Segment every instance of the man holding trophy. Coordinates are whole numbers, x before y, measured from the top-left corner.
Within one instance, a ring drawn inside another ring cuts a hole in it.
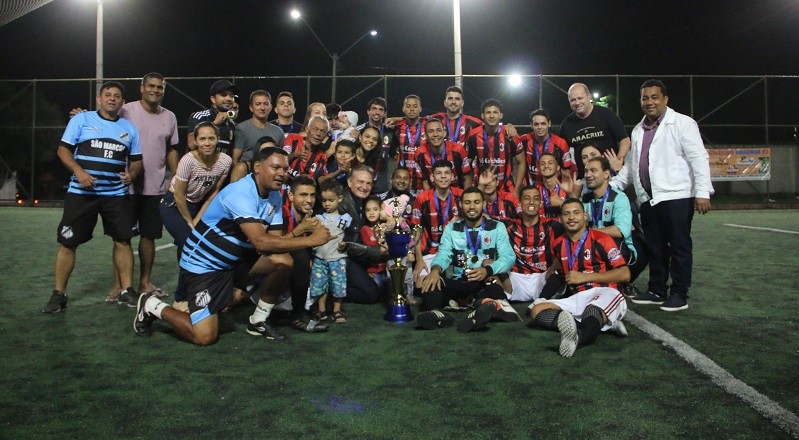
[[[485,202],[483,193],[475,186],[464,191],[460,203],[462,219],[448,224],[444,230],[436,255],[431,264],[430,273],[423,278],[421,284],[422,295],[421,310],[416,321],[419,327],[426,329],[436,329],[453,325],[455,317],[440,310],[450,301],[474,297],[475,310],[458,324],[458,331],[467,332],[484,327],[498,311],[497,300],[505,300],[506,296],[501,284],[487,280],[494,275],[508,272],[515,261],[515,254],[509,240],[506,228],[503,223],[483,216]]]

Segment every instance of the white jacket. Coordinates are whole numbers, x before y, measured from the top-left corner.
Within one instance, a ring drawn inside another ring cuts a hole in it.
[[[645,118],[634,127],[631,137],[631,149],[626,157],[623,168],[611,183],[617,188],[624,189],[632,183],[635,189],[638,205],[648,201],[652,206],[663,201],[693,197],[700,198],[708,198],[714,192],[710,177],[709,156],[705,148],[696,121],[667,107],[665,115],[653,138],[649,151],[649,169],[652,188],[652,198],[648,195],[642,186],[638,170],[644,131],[642,125]]]

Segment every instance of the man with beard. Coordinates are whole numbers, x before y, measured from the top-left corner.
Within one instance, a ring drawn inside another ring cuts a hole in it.
[[[504,223],[482,216],[485,203],[482,192],[474,186],[464,191],[460,201],[463,219],[447,225],[441,238],[438,251],[431,264],[430,272],[421,281],[421,311],[416,318],[419,327],[430,330],[449,326],[454,323],[454,317],[440,310],[451,300],[468,300],[473,297],[476,309],[458,324],[458,332],[469,332],[483,327],[493,318],[499,308],[494,300],[505,300],[506,296],[501,285],[494,282],[486,282],[489,277],[507,272],[514,263],[514,253],[509,241]],[[453,278],[441,276],[451,265]]]
[[[563,271],[570,295],[566,298],[540,301],[530,309],[530,315],[535,325],[542,328],[556,330],[561,333],[560,356],[572,357],[578,347],[594,342],[601,331],[610,331],[625,338],[628,332],[621,320],[627,309],[624,297],[618,290],[618,283],[629,282],[630,271],[613,238],[602,232],[588,228],[588,217],[579,199],[567,198],[561,207],[561,219],[567,235],[553,246],[556,269]]]
[[[519,218],[521,211],[519,201],[514,194],[500,189],[496,169],[496,167],[488,164],[483,164],[479,170],[477,187],[483,192],[486,204],[485,213],[489,216],[508,224],[511,220]]]
[[[462,90],[456,86],[451,86],[446,89],[444,104],[446,111],[432,114],[428,117],[441,120],[444,125],[446,133],[446,139],[451,142],[457,143],[463,146],[469,133],[472,129],[480,126],[482,122],[479,118],[464,114],[463,110],[465,103]]]
[[[275,140],[278,145],[283,145],[284,139],[284,133],[279,127],[267,121],[267,118],[272,110],[271,95],[265,90],[256,90],[251,93],[249,99],[249,108],[252,113],[251,119],[245,121],[235,126],[235,138],[234,149],[231,155],[234,167],[240,160],[244,161],[252,159],[258,151],[258,146],[257,141],[264,136],[268,136]]]
[[[188,120],[187,127],[188,134],[187,141],[187,146],[189,150],[195,150],[197,146],[195,141],[193,132],[196,125],[202,122],[212,122],[217,128],[219,132],[219,138],[217,146],[217,150],[233,157],[234,163],[238,160],[233,154],[232,150],[236,126],[235,122],[228,117],[228,111],[232,109],[238,92],[238,88],[227,80],[219,80],[212,84],[210,91],[210,100],[212,104],[210,108],[191,114]]]
[[[260,298],[247,327],[247,333],[272,339],[284,339],[283,335],[270,324],[269,317],[273,306],[288,283],[293,263],[288,252],[324,244],[332,238],[327,228],[318,225],[309,236],[285,237],[282,232],[283,224],[280,189],[286,178],[288,167],[285,151],[269,146],[259,152],[251,175],[227,186],[214,198],[184,246],[180,263],[182,277],[189,293],[189,313],[178,311],[149,293],[142,294],[138,300],[134,329],[138,335],[150,335],[156,318],[165,320],[182,339],[197,345],[210,345],[218,339],[218,313],[233,302],[233,287],[243,289],[250,282],[259,277],[263,277],[258,288]]]

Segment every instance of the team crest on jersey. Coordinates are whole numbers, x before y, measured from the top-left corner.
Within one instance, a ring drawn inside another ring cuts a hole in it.
[[[608,216],[610,215],[610,209],[609,207],[605,207],[603,211],[603,216],[607,217]]]
[[[545,234],[542,230],[539,234],[539,239],[542,240],[545,238]]]
[[[412,213],[412,209],[413,209],[411,205],[409,204],[408,203],[405,207],[405,212],[408,216],[409,215]]]
[[[585,249],[583,253],[583,256],[584,260],[589,261],[591,258],[591,253],[590,249]]]
[[[608,258],[612,261],[614,261],[621,257],[621,253],[619,249],[617,248],[612,248],[608,253]]]
[[[72,238],[74,234],[72,229],[71,226],[63,226],[61,230],[60,234],[64,239],[68,239]]]
[[[386,134],[383,138],[383,144],[385,145],[389,144],[389,136],[387,135]]]
[[[483,238],[483,243],[486,247],[491,245],[492,241],[490,236],[489,235],[485,235]]]
[[[312,163],[309,169],[309,174],[313,175],[315,173],[317,166],[317,164],[316,163]]]
[[[211,297],[208,289],[206,289],[197,293],[195,297],[195,303],[197,307],[204,308],[210,303]]]

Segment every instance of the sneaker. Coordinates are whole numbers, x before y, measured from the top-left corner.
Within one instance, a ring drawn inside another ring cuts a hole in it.
[[[673,312],[683,310],[689,307],[686,299],[677,294],[671,294],[660,307],[661,310],[669,312]]]
[[[189,312],[188,302],[186,301],[174,301],[171,306],[173,308],[179,311],[187,313]]]
[[[639,294],[632,298],[631,301],[636,304],[651,304],[658,305],[663,304],[666,299],[664,296],[648,291],[649,292]]]
[[[504,300],[498,300],[498,309],[496,313],[495,318],[501,321],[506,322],[517,322],[522,320],[518,313],[508,301]]]
[[[631,299],[641,294],[640,291],[638,291],[637,287],[632,284],[627,283],[622,285],[621,292],[624,295],[626,299]]]
[[[154,295],[154,293],[144,293],[140,295],[137,301],[137,309],[133,325],[135,333],[140,336],[149,336],[152,332],[152,324],[156,318],[154,315],[145,310],[145,304],[148,299]]]
[[[426,311],[418,314],[416,320],[418,326],[423,329],[432,330],[452,326],[454,323],[454,317],[450,314],[435,310],[433,311]]]
[[[318,321],[309,317],[307,314],[305,314],[299,317],[298,317],[292,321],[292,325],[295,329],[306,332],[311,333],[317,333],[326,332],[328,329],[328,324],[321,323]]]
[[[56,313],[68,307],[68,296],[64,293],[57,290],[53,290],[52,294],[48,302],[41,310],[41,312],[46,313]]]
[[[559,349],[559,354],[564,357],[571,357],[576,351],[579,339],[576,320],[574,318],[569,312],[562,312],[558,315],[557,324],[558,329],[561,334],[561,343]]]
[[[617,320],[611,324],[610,332],[621,338],[627,338],[628,334],[625,324],[621,320]]]
[[[457,330],[462,333],[469,332],[484,326],[493,318],[497,311],[496,303],[492,300],[481,304],[465,318],[459,322]]]
[[[131,287],[129,287],[120,292],[118,299],[118,303],[121,305],[126,305],[129,307],[137,307],[139,296],[136,291],[136,290]]]
[[[246,331],[248,333],[255,336],[263,336],[268,339],[277,340],[281,340],[286,339],[284,335],[271,325],[271,323],[268,319],[266,320],[255,324],[249,323],[248,324]]]

